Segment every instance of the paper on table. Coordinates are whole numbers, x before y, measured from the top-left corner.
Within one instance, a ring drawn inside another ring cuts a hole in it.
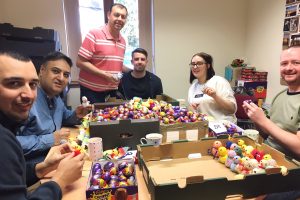
[[[198,129],[193,129],[195,130],[186,130],[186,139],[189,141],[194,141],[198,140]]]
[[[179,140],[179,131],[168,131],[167,134],[166,142],[170,142],[174,141]]]
[[[223,123],[221,122],[215,121],[211,121],[213,122],[209,122],[209,127],[213,132],[217,134],[222,133],[226,133],[227,131],[227,130]]]

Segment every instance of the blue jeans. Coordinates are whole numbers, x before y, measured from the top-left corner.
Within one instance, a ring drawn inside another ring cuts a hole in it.
[[[105,102],[105,98],[109,96],[107,95],[110,95],[110,97],[116,97],[116,90],[107,91],[101,92],[94,91],[90,89],[80,85],[80,102],[83,96],[86,96],[88,100],[91,104],[96,103],[98,103]]]

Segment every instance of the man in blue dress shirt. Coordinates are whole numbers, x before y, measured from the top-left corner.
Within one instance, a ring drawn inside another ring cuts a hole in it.
[[[60,95],[67,85],[69,81],[71,70],[72,62],[70,58],[60,52],[53,52],[46,56],[41,66],[39,76],[39,86],[37,90],[37,98],[30,111],[29,118],[25,125],[20,130],[17,136],[17,138],[21,144],[25,157],[27,161],[42,161],[45,157],[52,146],[59,145],[62,141],[66,141],[70,134],[70,130],[67,128],[62,128],[63,125],[75,125],[80,123],[80,119],[88,113],[90,107],[84,107],[81,105],[77,107],[74,111],[67,109]]]

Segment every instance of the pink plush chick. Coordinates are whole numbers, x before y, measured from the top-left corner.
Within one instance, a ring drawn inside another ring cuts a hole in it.
[[[225,166],[229,168],[230,166],[233,162],[234,155],[235,156],[236,156],[236,152],[233,150],[229,150],[228,153],[227,160],[226,158]]]
[[[222,141],[215,140],[217,141],[214,141],[211,151],[211,152],[214,157],[218,157],[218,151],[219,147],[223,146],[221,142]]]

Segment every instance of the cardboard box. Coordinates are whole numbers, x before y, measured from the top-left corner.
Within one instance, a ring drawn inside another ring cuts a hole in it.
[[[243,86],[248,90],[252,90],[256,99],[265,99],[267,95],[267,81],[248,81],[238,80],[238,86]]]
[[[91,169],[88,180],[86,191],[86,198],[89,200],[114,200],[116,199],[115,195],[117,191],[121,189],[119,188],[123,188],[126,190],[128,197],[127,195],[127,200],[138,200],[138,186],[136,177],[135,172],[135,165],[133,160],[131,159],[124,159],[120,160],[115,160],[110,162],[113,162],[115,166],[117,166],[124,161],[132,165],[134,170],[133,175],[135,183],[132,185],[113,188],[109,187],[105,188],[91,188],[92,184],[91,181],[92,175],[93,177],[92,170],[95,163],[93,163]],[[101,161],[99,162],[103,170],[103,166],[110,161]]]
[[[199,141],[175,143],[171,144],[163,144],[158,147],[144,146],[138,146],[139,162],[140,168],[143,173],[144,179],[152,199],[157,200],[171,199],[176,200],[201,198],[202,199],[225,199],[227,196],[241,194],[245,198],[255,197],[264,194],[275,192],[281,192],[300,189],[299,181],[300,169],[296,163],[286,159],[285,155],[264,144],[260,145],[255,143],[247,137],[239,137],[238,139],[242,138],[245,142],[267,153],[271,154],[280,166],[283,165],[288,169],[288,174],[284,176],[280,173],[280,168],[266,169],[266,173],[246,175],[241,179],[237,179],[236,173],[233,172],[209,155],[214,139],[203,139]],[[218,139],[225,143],[226,140]]]
[[[111,149],[122,146],[127,146],[132,149],[136,149],[136,145],[140,144],[140,138],[145,137],[146,134],[153,133],[159,133],[159,119],[134,119],[132,120],[120,120],[104,122],[89,122],[90,137],[101,137],[103,142],[103,149],[106,150]]]
[[[130,100],[118,99],[114,97],[112,97],[108,99],[107,102],[103,103],[95,103],[94,105],[96,109],[103,109],[107,107],[112,107],[121,105],[129,101]],[[161,94],[163,95],[157,95],[156,98],[157,101],[165,101],[173,106],[179,106],[179,101],[165,94]],[[145,102],[148,99],[144,99]]]
[[[160,127],[160,132],[163,136],[163,143],[176,141],[177,140],[185,140],[192,141],[199,140],[204,137],[207,136],[208,132],[208,122],[206,121],[201,121],[197,122],[186,123],[166,124],[161,124]]]
[[[161,94],[163,95],[158,95],[156,96],[156,100],[161,101],[166,101],[166,102],[171,104],[173,106],[179,106],[179,101],[178,101],[175,99],[165,94]]]
[[[225,69],[225,77],[229,82],[232,87],[236,85],[236,82],[239,78],[240,80],[241,74],[241,70],[242,72],[243,67],[238,67],[226,66]]]

